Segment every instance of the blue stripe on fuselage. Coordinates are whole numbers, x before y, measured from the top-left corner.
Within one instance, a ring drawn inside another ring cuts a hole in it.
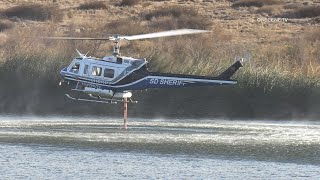
[[[176,77],[154,76],[148,76],[131,83],[126,84],[122,85],[111,85],[90,80],[79,77],[75,78],[75,77],[64,74],[66,79],[72,81],[78,82],[82,82],[83,85],[88,86],[94,86],[98,88],[105,89],[114,90],[118,90],[122,91],[127,90],[140,90],[154,88],[173,88],[192,87],[203,86],[224,85],[231,85],[236,84],[236,81],[228,80],[223,80],[201,79],[190,78]]]

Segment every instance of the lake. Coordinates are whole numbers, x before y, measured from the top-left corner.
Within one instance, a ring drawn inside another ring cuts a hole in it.
[[[87,117],[31,117],[1,116],[0,121],[0,179],[153,179],[304,179],[320,179],[320,123],[316,121],[246,121],[214,120],[170,119],[143,119],[135,118],[129,119],[128,130],[122,128],[122,120],[115,118]]]

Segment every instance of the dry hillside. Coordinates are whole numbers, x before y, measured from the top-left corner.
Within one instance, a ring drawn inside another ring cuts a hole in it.
[[[274,44],[297,36],[306,31],[313,28],[319,28],[320,19],[319,10],[307,17],[298,14],[303,8],[320,6],[320,0],[306,0],[302,1],[294,0],[284,0],[274,1],[268,0],[261,4],[252,2],[259,2],[259,0],[153,0],[116,0],[96,1],[74,0],[5,0],[0,2],[0,8],[3,14],[1,20],[0,28],[2,40],[2,45],[6,35],[11,33],[12,29],[29,29],[36,30],[38,28],[50,26],[50,33],[59,34],[85,34],[95,36],[103,36],[102,32],[109,33],[107,32],[115,33],[115,28],[120,28],[120,33],[132,34],[142,32],[141,28],[149,27],[149,31],[153,31],[167,29],[173,29],[187,27],[197,27],[211,30],[222,31],[230,36],[225,37],[237,42],[248,43],[270,43]],[[40,12],[44,18],[36,19],[28,18],[22,11],[35,10],[33,14],[37,14],[36,9],[40,9],[42,4],[45,8],[56,9],[50,13],[53,13],[46,22],[48,14]],[[16,12],[6,13],[10,8],[28,5],[35,4],[40,5]],[[267,18],[282,18],[288,18],[287,22],[260,22]]]

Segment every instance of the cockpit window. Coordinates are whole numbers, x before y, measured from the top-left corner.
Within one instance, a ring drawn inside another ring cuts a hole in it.
[[[71,68],[69,71],[69,72],[77,74],[79,73],[80,65],[79,63],[75,63]]]
[[[102,68],[101,67],[93,66],[92,69],[92,75],[97,76],[101,76],[102,70]]]
[[[114,76],[114,70],[112,69],[105,68],[104,71],[104,77],[111,78],[115,77]]]

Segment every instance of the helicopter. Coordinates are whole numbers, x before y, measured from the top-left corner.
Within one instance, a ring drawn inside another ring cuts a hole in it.
[[[77,50],[79,56],[72,60],[69,66],[65,67],[60,71],[61,79],[59,85],[66,87],[71,92],[75,92],[75,96],[70,93],[64,94],[69,98],[73,100],[101,103],[108,103],[115,104],[118,102],[124,102],[124,115],[126,120],[127,103],[138,103],[132,100],[132,92],[138,90],[143,90],[155,88],[181,88],[203,86],[230,85],[234,85],[238,82],[230,79],[237,70],[243,66],[244,59],[238,60],[223,72],[216,77],[166,73],[156,72],[150,72],[147,67],[148,61],[144,58],[138,59],[130,57],[121,56],[120,51],[120,41],[124,40],[128,41],[146,39],[183,35],[205,33],[211,32],[207,30],[189,29],[178,29],[146,34],[126,36],[116,35],[104,38],[72,37],[45,37],[46,39],[61,40],[108,40],[114,43],[112,55],[101,58],[92,57],[81,53]],[[85,98],[79,96],[85,94]]]

